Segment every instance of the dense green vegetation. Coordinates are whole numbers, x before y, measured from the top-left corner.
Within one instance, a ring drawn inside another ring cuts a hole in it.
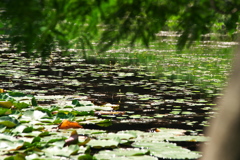
[[[19,51],[25,51],[27,56],[42,57],[48,57],[52,51],[59,50],[63,52],[73,49],[81,49],[80,54],[84,53],[84,49],[92,49],[98,53],[106,50],[111,46],[127,40],[127,46],[134,46],[135,42],[140,42],[148,48],[150,42],[156,39],[156,34],[163,30],[176,30],[179,34],[177,45],[181,50],[185,45],[190,46],[194,41],[207,39],[203,35],[215,32],[221,32],[233,36],[237,30],[237,25],[239,21],[239,2],[235,0],[222,1],[220,0],[197,0],[191,1],[185,0],[171,1],[163,0],[159,1],[151,0],[144,1],[132,0],[106,0],[102,1],[96,0],[83,0],[79,1],[75,0],[38,0],[30,1],[26,0],[18,1],[11,1],[5,0],[0,2],[1,8],[1,21],[0,25],[1,29],[1,33],[5,35],[4,38],[11,42],[13,48]],[[93,41],[96,45],[92,45]]]
[[[94,112],[107,111],[112,110],[112,106],[97,106],[90,102],[85,100],[83,96],[35,96],[28,95],[18,92],[0,93],[0,103],[1,115],[0,119],[1,133],[0,152],[2,158],[7,156],[6,160],[13,159],[27,159],[58,159],[62,158],[69,159],[113,159],[141,159],[195,159],[201,156],[199,153],[190,150],[176,145],[175,143],[179,143],[183,142],[193,144],[206,141],[208,139],[202,136],[190,135],[185,134],[186,130],[178,129],[171,129],[161,128],[152,130],[152,132],[145,132],[134,130],[119,131],[115,133],[111,132],[107,132],[104,130],[84,129],[80,126],[65,125],[65,129],[61,123],[63,119],[68,119],[84,126],[88,124],[94,124],[102,126],[108,126],[111,121],[94,116]],[[54,102],[51,107],[39,104],[38,101],[53,100]],[[2,101],[7,99],[7,103]],[[161,152],[158,151],[161,147]]]
[[[154,77],[164,79],[171,79],[169,80],[177,79],[181,81],[188,81],[188,83],[192,83],[202,88],[206,88],[206,86],[212,86],[212,88],[222,88],[225,84],[225,82],[229,72],[233,51],[237,43],[233,42],[224,42],[204,41],[196,45],[189,49],[185,49],[180,53],[177,52],[175,46],[176,39],[163,38],[162,40],[160,37],[160,40],[150,43],[150,47],[146,49],[141,45],[135,47],[135,49],[125,48],[121,45],[116,45],[110,48],[107,52],[100,54],[92,54],[90,53],[87,57],[87,62],[92,63],[100,63],[111,64],[113,65],[117,63],[123,66],[131,66],[144,69],[150,73]]]
[[[147,50],[140,46],[135,50],[127,51],[120,46],[113,46],[110,51],[100,55],[97,59],[86,51],[87,60],[74,53],[64,58],[53,52],[51,59],[44,62],[39,59],[30,59],[19,57],[13,53],[1,53],[1,68],[0,75],[2,83],[1,87],[9,92],[2,93],[0,103],[2,114],[0,118],[1,122],[2,140],[6,145],[2,149],[3,153],[1,155],[10,158],[20,158],[31,159],[36,158],[45,159],[54,157],[58,158],[83,159],[87,157],[91,159],[101,159],[106,156],[111,158],[116,155],[120,158],[138,159],[142,158],[155,159],[181,159],[185,158],[196,159],[202,155],[195,152],[199,143],[205,141],[206,137],[201,136],[204,127],[209,125],[208,120],[212,115],[213,100],[222,89],[223,83],[230,66],[231,49],[220,49],[208,47],[204,51],[202,47],[184,51],[180,54],[176,53],[172,45],[175,41],[166,43],[166,48],[158,50],[161,46],[151,44],[152,48]],[[57,130],[58,125],[66,119],[77,122],[84,127],[79,129],[61,129]],[[80,135],[78,144],[73,144],[68,147],[64,145],[74,130]],[[157,148],[161,147],[163,150],[159,153]],[[150,128],[160,128],[160,133],[155,129]],[[90,137],[90,142],[83,142]],[[10,90],[18,90],[18,94]],[[179,129],[163,129],[162,127]],[[11,142],[6,139],[12,137]],[[64,154],[59,150],[65,150]],[[151,142],[154,138],[156,143]],[[160,55],[157,51],[162,51]],[[156,72],[161,74],[156,76]],[[186,146],[188,149],[181,148]]]
[[[212,107],[215,106],[214,100],[225,85],[225,81],[229,73],[234,41],[238,32],[239,10],[240,1],[234,0],[223,1],[217,0],[183,0],[173,1],[163,0],[159,1],[153,0],[142,1],[134,0],[39,0],[30,1],[26,0],[16,1],[2,0],[0,4],[0,30],[1,28],[0,71],[0,153],[6,160],[17,159],[107,159],[149,159],[196,159],[202,156],[197,151],[200,142],[204,142],[208,139],[202,135],[204,127],[210,126],[208,120],[213,116]],[[76,125],[75,129],[60,127],[67,119]]]

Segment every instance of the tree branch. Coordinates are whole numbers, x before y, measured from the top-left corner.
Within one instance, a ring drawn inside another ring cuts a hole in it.
[[[239,11],[240,6],[235,4],[232,4],[231,2],[231,6],[233,6],[233,9],[229,12],[224,11],[220,9],[220,8],[216,6],[216,4],[215,0],[210,0],[210,3],[213,9],[217,12],[221,14],[226,14],[224,15],[228,14],[232,14],[238,11]]]

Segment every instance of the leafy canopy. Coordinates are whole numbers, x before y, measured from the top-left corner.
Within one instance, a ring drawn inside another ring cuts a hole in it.
[[[140,41],[147,47],[150,41],[155,39],[157,33],[162,30],[172,29],[167,25],[169,21],[174,19],[174,29],[178,31],[181,35],[178,40],[178,46],[181,50],[185,45],[190,46],[193,41],[202,39],[201,35],[212,32],[214,25],[221,24],[220,28],[224,26],[226,31],[231,34],[236,30],[239,17],[240,2],[236,0],[180,0],[122,0],[31,0],[33,1],[25,0],[18,1],[4,0],[0,1],[1,9],[0,25],[2,37],[11,42],[11,46],[18,51],[25,51],[28,55],[32,55],[36,57],[48,57],[52,51],[60,50],[61,51],[67,51],[72,48],[85,50],[86,49],[93,49],[99,52],[105,51],[111,46],[116,43],[127,40],[129,46],[133,46],[136,42]],[[98,43],[93,46],[93,41]]]

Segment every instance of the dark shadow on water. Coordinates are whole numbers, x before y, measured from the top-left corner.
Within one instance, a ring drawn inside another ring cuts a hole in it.
[[[6,73],[0,75],[1,88],[9,90],[19,90],[33,94],[58,95],[71,95],[75,94],[88,96],[88,99],[97,105],[101,105],[105,103],[119,104],[119,111],[130,111],[124,118],[119,120],[119,116],[110,117],[113,121],[113,125],[108,127],[101,127],[94,125],[86,125],[87,128],[103,129],[108,131],[131,130],[141,130],[145,131],[151,128],[162,127],[186,129],[187,130],[196,130],[201,133],[206,123],[206,117],[210,116],[209,112],[213,106],[209,104],[213,102],[214,96],[207,95],[201,90],[196,90],[194,86],[185,82],[174,82],[170,80],[163,80],[147,75],[142,75],[138,69],[129,67],[124,67],[102,64],[88,64],[81,61],[60,60],[62,59],[55,60],[54,64],[31,64],[24,61],[20,61],[21,57],[7,56],[2,55],[0,57],[6,64],[1,66],[1,70],[10,70],[21,73],[17,78]],[[135,119],[134,115],[142,115]],[[199,101],[200,99],[205,101]]]

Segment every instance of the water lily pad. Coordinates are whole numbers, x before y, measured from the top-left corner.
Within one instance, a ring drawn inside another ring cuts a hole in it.
[[[91,119],[79,122],[81,124],[95,124],[99,126],[106,127],[110,126],[111,124],[112,126],[112,121],[108,119],[101,119],[95,118],[97,119]]]
[[[94,106],[83,106],[81,107],[75,107],[74,109],[81,112],[82,111],[99,111],[103,110],[110,111],[114,109],[112,107],[108,107]]]
[[[0,101],[0,107],[9,108],[11,108],[13,105],[13,103],[9,101]]]
[[[33,127],[31,126],[24,125],[20,125],[18,126],[12,130],[13,134],[14,132],[17,133],[28,133],[33,131]]]
[[[102,130],[90,129],[82,129],[78,130],[78,133],[81,134],[92,134],[92,135],[106,133],[106,130]]]
[[[208,137],[200,136],[176,136],[174,137],[169,137],[168,140],[171,141],[175,142],[180,141],[195,142],[206,142],[209,138]]]
[[[29,106],[30,105],[24,102],[14,102],[13,105],[18,109],[28,108]]]
[[[75,154],[79,151],[80,147],[77,145],[69,145],[71,146],[64,147],[52,146],[54,147],[49,147],[45,149],[42,150],[44,151],[46,155],[51,156],[63,156],[68,157],[73,154]],[[81,147],[83,148],[81,149],[87,149],[85,148]]]
[[[145,155],[150,153],[149,150],[145,149],[134,148],[130,148],[122,149],[124,148],[120,148],[112,150],[111,154],[113,154],[117,156],[136,156]],[[102,151],[98,152],[101,154],[105,153],[109,154],[111,152],[107,151]]]
[[[161,128],[157,128],[157,132],[148,132],[132,131],[122,131],[120,132],[126,133],[133,134],[137,135],[136,140],[137,141],[142,142],[142,141],[144,142],[149,141],[147,142],[154,141],[160,141],[158,142],[162,141],[167,140],[172,137],[175,137],[184,135],[185,130],[179,129],[175,129]]]
[[[5,126],[9,128],[12,128],[16,126],[16,124],[17,126],[19,122],[18,121],[18,120],[12,117],[8,116],[4,116],[0,117],[0,124]]]
[[[24,112],[21,118],[21,120],[28,121],[37,120],[41,119],[41,118],[46,116],[47,117],[49,116],[47,114],[37,110],[28,110]]]
[[[5,108],[0,108],[0,116],[4,115],[8,115],[12,113],[11,109]]]
[[[119,132],[120,133],[114,133],[102,134],[101,137],[103,139],[111,139],[118,138],[124,140],[126,140],[136,138],[136,136],[132,134],[123,133]]]
[[[12,141],[5,139],[1,139],[0,142],[0,150],[6,150],[4,151],[10,150],[14,150],[19,149],[24,145],[24,141],[20,140]]]
[[[164,142],[136,142],[132,144],[135,147],[144,148],[148,148],[153,155],[159,157],[159,158],[168,159],[196,159],[201,157],[201,155],[197,153],[191,151],[187,149],[177,146],[176,144]]]
[[[132,148],[128,148],[124,149],[122,148],[118,148],[120,149],[115,149],[111,151],[109,150],[107,150],[101,151],[93,156],[97,159],[113,160],[111,159],[124,160],[157,160],[158,158],[150,156],[149,155],[150,151],[146,149]]]
[[[47,132],[35,131],[31,131],[33,132],[26,133],[22,133],[19,135],[26,137],[32,137],[45,136],[49,135],[49,133]],[[47,133],[48,133],[48,134],[47,135]]]
[[[7,158],[4,159],[6,160],[10,160],[14,159],[15,160],[15,159],[20,160],[26,160],[25,157],[25,155],[23,154],[15,154],[17,155],[7,157]]]
[[[21,92],[9,92],[9,94],[8,92],[9,96],[16,97],[22,97],[27,95]]]
[[[114,140],[92,140],[86,144],[91,147],[96,149],[107,148],[116,148],[118,146],[119,142]]]

